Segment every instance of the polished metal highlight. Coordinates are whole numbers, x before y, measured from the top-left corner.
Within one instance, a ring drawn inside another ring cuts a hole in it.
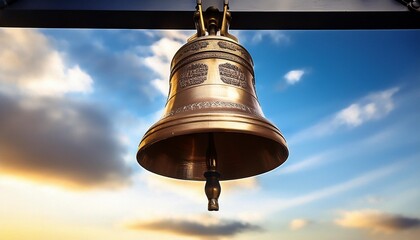
[[[257,98],[252,58],[246,49],[240,45],[235,37],[227,32],[230,17],[226,1],[222,16],[216,8],[209,8],[203,13],[199,2],[195,16],[197,31],[175,55],[171,64],[170,89],[163,117],[147,131],[140,143],[137,158],[139,164],[148,170],[157,174],[177,179],[206,181],[205,191],[209,201],[208,210],[215,211],[219,209],[218,200],[221,191],[219,180],[230,180],[254,176],[271,170],[282,164],[288,158],[288,149],[284,138],[279,130],[264,117]]]

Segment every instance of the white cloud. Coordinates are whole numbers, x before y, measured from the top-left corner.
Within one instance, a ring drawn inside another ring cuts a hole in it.
[[[163,36],[170,39],[175,40],[182,42],[187,42],[185,41],[197,31],[192,30],[182,31],[166,30],[162,30],[158,32]]]
[[[152,70],[158,75],[158,78],[153,80],[152,84],[162,95],[167,96],[169,89],[170,63],[177,50],[182,46],[182,44],[179,39],[183,37],[183,34],[171,31],[164,31],[164,37],[156,42],[151,46],[151,50],[153,55],[145,58],[143,63]]]
[[[305,73],[306,72],[302,69],[295,69],[297,70],[292,70],[285,74],[284,77],[288,85],[293,85],[300,81],[302,77]]]
[[[320,137],[331,134],[335,131],[341,128],[353,128],[358,127],[368,122],[381,119],[385,117],[395,108],[394,100],[394,96],[399,90],[398,86],[393,88],[387,89],[379,92],[375,92],[368,95],[353,103],[341,110],[312,126],[299,132],[293,136],[289,138],[289,144],[293,144],[297,142]]]
[[[399,88],[395,87],[381,92],[371,94],[364,98],[360,101],[352,104],[346,108],[338,112],[333,120],[335,125],[343,125],[347,126],[354,127],[358,126],[368,121],[381,118],[385,116],[394,109],[394,103],[392,98],[395,93],[398,92]]]
[[[307,226],[312,222],[306,219],[293,219],[290,223],[289,225],[290,229],[295,231],[298,230],[299,230]]]
[[[93,80],[88,74],[81,70],[79,66],[77,65],[71,68],[66,68],[63,63],[61,58],[59,57],[58,53],[53,53],[47,61],[46,64],[48,64],[49,68],[48,72],[38,78],[29,78],[21,79],[19,86],[26,91],[37,95],[50,96],[60,96],[64,94],[73,92],[84,93],[88,93],[92,92],[92,86]]]
[[[334,222],[340,226],[348,228],[356,228],[365,229],[369,230],[374,233],[384,233],[389,234],[398,231],[406,230],[412,228],[418,228],[420,225],[420,219],[416,218],[412,218],[400,215],[391,214],[382,212],[377,210],[367,209],[362,210],[350,211],[342,211],[341,213],[342,217]]]
[[[252,43],[257,44],[264,40],[266,38],[267,38],[274,42],[278,44],[281,43],[288,43],[290,40],[289,36],[285,34],[285,33],[281,31],[271,30],[258,30],[260,31],[255,31],[253,32],[253,36],[251,40]]]
[[[161,78],[157,79],[152,80],[152,86],[156,88],[162,95],[167,96],[169,92],[169,79]],[[168,71],[169,73],[169,70]]]
[[[83,71],[79,65],[67,66],[61,54],[56,50],[52,48],[48,39],[38,31],[30,29],[6,29],[0,29],[0,57],[2,61],[0,65],[0,82],[16,87],[30,94],[46,96],[61,96],[67,93],[88,93],[93,91],[92,87],[93,81],[89,74]]]

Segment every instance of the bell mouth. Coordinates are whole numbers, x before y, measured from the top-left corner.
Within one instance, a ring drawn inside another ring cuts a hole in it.
[[[249,177],[261,174],[280,166],[288,157],[288,151],[286,143],[280,132],[268,122],[261,119],[248,119],[222,116],[218,119],[213,116],[210,121],[206,116],[200,122],[200,118],[189,118],[189,121],[175,124],[171,121],[165,123],[160,121],[150,129],[141,142],[137,155],[137,159],[140,165],[151,172],[168,177],[179,179],[205,181],[204,172],[208,171],[206,163],[206,152],[208,145],[208,133],[213,133],[218,162],[217,170],[221,175],[219,180],[230,180]]]
[[[216,151],[217,151],[218,163],[217,171],[221,174],[220,180],[229,180],[249,177],[264,173],[277,167],[285,161],[288,155],[287,147],[273,140],[258,136],[241,133],[229,132],[213,132]],[[197,180],[204,181],[206,180],[203,174],[207,171],[206,158],[206,150],[208,146],[208,133],[197,133],[173,137],[157,142],[138,151],[137,157],[139,164],[146,169],[157,174],[173,178],[189,180]]]

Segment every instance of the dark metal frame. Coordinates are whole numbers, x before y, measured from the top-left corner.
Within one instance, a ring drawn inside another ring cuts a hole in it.
[[[175,1],[165,0],[156,1],[152,0],[135,1],[131,0],[112,1],[108,0],[57,0],[53,1],[43,0],[0,0],[2,9],[0,9],[0,27],[73,28],[97,28],[120,29],[195,29],[192,19],[195,4],[195,0],[179,0]],[[396,0],[397,6],[388,11],[362,11],[358,10],[340,11],[327,9],[320,11],[308,9],[301,11],[285,11],[277,9],[266,11],[262,9],[235,11],[235,8],[231,7],[233,19],[230,29],[298,29],[302,30],[319,29],[420,29],[420,12],[410,11],[406,1]]]

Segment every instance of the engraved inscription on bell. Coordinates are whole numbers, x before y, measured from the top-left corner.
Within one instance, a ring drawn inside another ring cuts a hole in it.
[[[225,83],[233,85],[243,87],[241,88],[246,88],[247,84],[244,72],[243,70],[236,66],[228,63],[224,63],[219,65],[219,70],[221,78],[221,80]]]
[[[228,49],[234,51],[238,51],[244,55],[247,55],[246,51],[245,51],[240,47],[232,43],[231,43],[224,41],[219,41],[218,44],[219,47],[224,49]]]
[[[193,51],[197,51],[201,49],[205,48],[210,44],[206,41],[201,41],[199,42],[193,43],[184,48],[180,54],[181,56],[189,52]]]
[[[207,79],[208,67],[206,64],[200,63],[196,63],[194,64],[188,65],[188,66],[182,69],[180,74],[179,83],[180,87],[183,88],[194,85],[200,84],[204,82]]]

